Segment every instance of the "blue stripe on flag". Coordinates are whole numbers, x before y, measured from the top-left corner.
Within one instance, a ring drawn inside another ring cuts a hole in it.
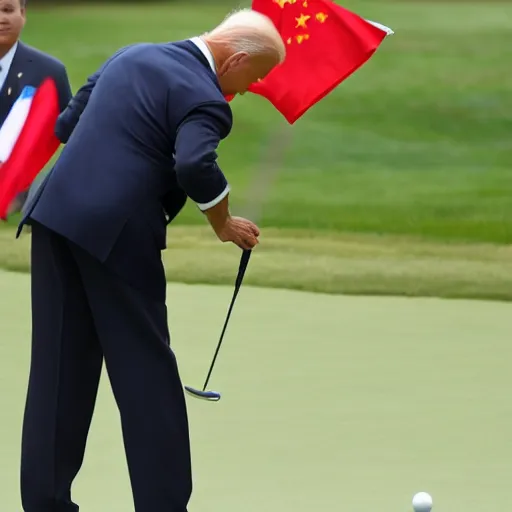
[[[24,99],[28,99],[32,98],[35,94],[36,90],[36,88],[32,86],[25,86],[22,91],[18,99],[22,100]]]

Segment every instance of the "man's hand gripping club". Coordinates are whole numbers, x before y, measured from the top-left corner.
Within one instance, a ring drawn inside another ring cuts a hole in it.
[[[217,236],[222,242],[232,242],[240,248],[245,250],[252,249],[259,243],[258,238],[260,234],[259,228],[252,222],[244,218],[231,216],[229,210],[228,194],[223,200],[211,208],[203,212],[207,217],[209,222]]]

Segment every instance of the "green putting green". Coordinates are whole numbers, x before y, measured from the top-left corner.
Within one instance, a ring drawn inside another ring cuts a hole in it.
[[[512,467],[512,416],[510,360],[512,355],[511,332],[512,305],[489,302],[331,296],[287,291],[243,288],[210,385],[224,394],[217,404],[188,398],[196,486],[190,511],[257,512],[347,511],[351,512],[408,511],[413,493],[424,489],[433,495],[435,512],[506,510],[509,504],[508,489]],[[0,273],[2,294],[0,354],[1,451],[2,511],[19,510],[18,476],[20,432],[30,351],[29,275]],[[85,512],[126,512],[133,509],[117,411],[106,378],[103,379],[84,464],[75,485],[74,498]],[[209,365],[232,292],[231,288],[169,284],[170,325],[184,383],[201,387]]]

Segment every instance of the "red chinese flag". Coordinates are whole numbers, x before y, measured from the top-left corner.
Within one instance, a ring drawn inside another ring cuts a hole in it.
[[[18,194],[28,189],[36,177],[58,149],[60,142],[54,133],[54,129],[59,112],[58,94],[55,83],[50,79],[46,79],[34,93],[31,88],[26,88],[13,107],[2,128],[6,128],[0,138],[0,153],[5,161],[0,164],[0,218],[6,219],[9,206]]]
[[[285,61],[274,69],[262,80],[250,86],[249,91],[267,98],[291,125],[309,109],[365,63],[375,52],[386,36],[393,33],[390,29],[380,24],[368,21],[329,0],[253,0],[252,9],[268,16],[274,23],[286,44],[287,54]]]

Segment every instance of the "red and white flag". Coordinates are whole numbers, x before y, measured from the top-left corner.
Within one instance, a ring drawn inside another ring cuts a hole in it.
[[[56,152],[60,143],[54,132],[55,125],[60,112],[57,89],[53,79],[47,79],[37,89],[30,86],[25,87],[13,106],[6,120],[0,129],[0,218],[6,220],[9,206],[18,194],[27,190],[39,173]]]

